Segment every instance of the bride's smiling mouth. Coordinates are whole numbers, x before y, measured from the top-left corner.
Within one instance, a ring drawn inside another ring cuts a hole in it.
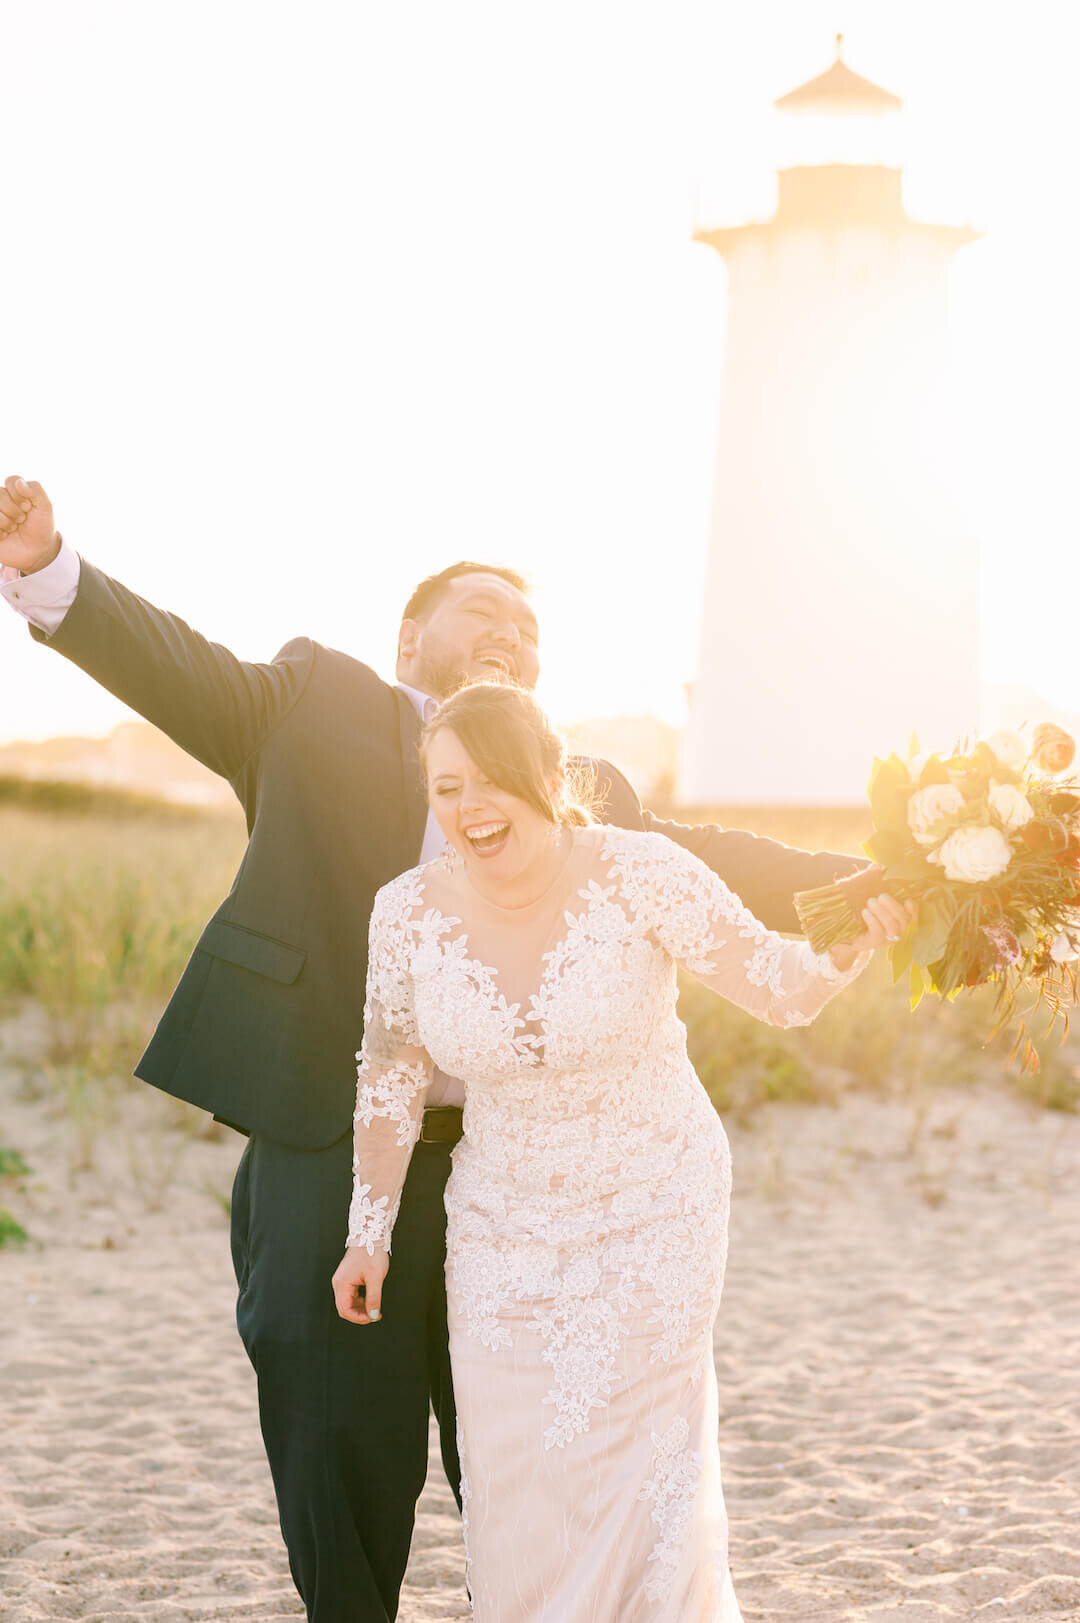
[[[476,854],[482,857],[491,857],[503,850],[510,836],[511,826],[508,821],[489,821],[463,830],[465,837]]]

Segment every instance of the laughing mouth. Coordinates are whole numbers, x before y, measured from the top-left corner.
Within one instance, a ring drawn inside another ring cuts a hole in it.
[[[507,656],[491,653],[485,653],[477,657],[477,662],[491,667],[510,677],[515,676],[515,671]]]
[[[476,853],[482,855],[490,855],[502,849],[508,839],[510,831],[510,822],[489,822],[464,831],[465,836]]]

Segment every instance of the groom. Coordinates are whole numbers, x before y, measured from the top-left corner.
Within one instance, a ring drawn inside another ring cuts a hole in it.
[[[510,569],[460,562],[421,583],[406,606],[400,629],[396,687],[354,658],[298,637],[266,665],[244,662],[80,559],[60,538],[42,486],[12,476],[0,488],[0,592],[30,623],[34,638],[66,656],[231,783],[246,812],[250,842],[230,893],[204,931],[135,1074],[211,1112],[249,1136],[233,1187],[232,1234],[240,1333],[257,1374],[260,1417],[293,1577],[313,1623],[385,1623],[394,1618],[426,1467],[429,1400],[439,1420],[444,1464],[455,1494],[460,1487],[447,1345],[442,1194],[461,1125],[461,1084],[438,1078],[403,1193],[380,1325],[360,1333],[337,1317],[330,1282],[343,1248],[351,1186],[351,1125],[365,988],[368,921],[376,889],[440,849],[437,827],[428,815],[416,751],[424,710],[465,681],[497,676],[533,687],[539,671],[538,628],[523,580]],[[804,853],[749,834],[658,822],[614,767],[600,762],[606,819],[625,827],[658,829],[701,856],[768,926],[797,931],[791,895],[863,867],[852,857]]]

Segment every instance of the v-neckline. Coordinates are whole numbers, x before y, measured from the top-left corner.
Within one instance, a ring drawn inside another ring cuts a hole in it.
[[[462,914],[453,912],[433,901],[424,911],[436,923],[443,950],[457,958],[459,966],[476,983],[482,985],[485,1004],[504,1021],[507,1041],[519,1057],[527,1058],[542,1066],[546,1061],[548,1035],[542,1006],[550,994],[554,958],[591,913],[597,897],[589,882],[597,878],[586,870],[570,881],[570,887],[553,908],[548,939],[560,919],[565,921],[565,931],[539,955],[540,976],[536,985],[524,998],[512,1003],[504,990],[499,966],[486,962],[474,949],[475,928],[471,930]],[[522,919],[535,919],[541,912],[540,903],[549,901],[551,890],[520,911]],[[582,847],[576,839],[560,880],[575,861]],[[492,910],[505,924],[517,910],[500,909],[491,903]],[[482,906],[489,904],[480,892],[469,893]],[[573,900],[582,900],[584,905],[579,911],[570,911]],[[520,1020],[520,1030],[514,1028]]]
[[[573,915],[573,924],[567,924],[567,935],[540,955],[541,973],[536,989],[528,994],[527,1001],[511,1002],[501,989],[499,966],[486,963],[481,957],[471,955],[472,938],[462,919],[434,907],[430,911],[438,923],[451,927],[455,924],[460,926],[459,934],[443,942],[447,949],[457,948],[458,965],[475,980],[484,983],[485,1001],[491,1011],[502,1017],[507,1028],[507,1039],[514,1050],[541,1065],[545,1063],[547,1046],[546,1023],[539,1007],[548,989],[552,960],[559,946],[591,909],[593,898],[589,898],[583,913]],[[513,1029],[518,1019],[522,1023],[520,1032]]]

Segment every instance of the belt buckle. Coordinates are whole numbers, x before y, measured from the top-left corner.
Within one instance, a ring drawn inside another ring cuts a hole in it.
[[[460,1112],[456,1107],[439,1106],[426,1108],[421,1117],[420,1141],[429,1144],[444,1144],[452,1142],[451,1135],[434,1131],[429,1135],[425,1130],[427,1119],[431,1117],[433,1129],[437,1119],[450,1125],[451,1113],[456,1116],[460,1116]]]

